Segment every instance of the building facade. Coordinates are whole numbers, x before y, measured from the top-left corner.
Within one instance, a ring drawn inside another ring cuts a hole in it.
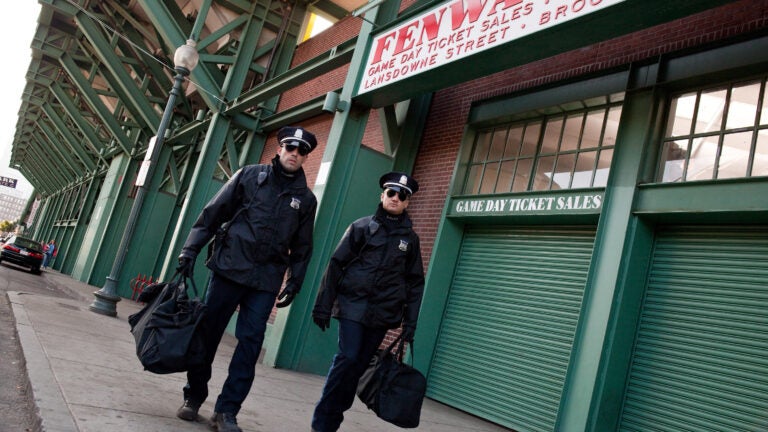
[[[319,202],[315,251],[303,289],[288,312],[275,313],[266,344],[265,364],[314,373],[325,373],[336,345],[333,332],[320,333],[308,317],[326,262],[349,221],[373,211],[378,198],[377,176],[391,169],[410,171],[422,186],[409,207],[428,267],[425,294],[415,340],[414,363],[428,377],[428,397],[517,431],[760,431],[768,428],[768,163],[768,1],[588,1],[550,2],[385,2],[359,17],[347,15],[326,31],[297,45],[293,38],[285,56],[270,63],[284,65],[247,90],[227,98],[227,105],[177,127],[165,160],[188,160],[158,174],[151,206],[140,219],[136,242],[154,253],[128,261],[122,280],[144,267],[166,276],[190,225],[206,201],[239,164],[269,161],[275,154],[274,132],[283,124],[300,124],[316,134],[321,144],[304,165]],[[108,233],[125,220],[138,158],[117,154],[81,187],[52,188],[35,227],[44,237],[64,236],[71,255],[55,263],[88,283],[102,284],[119,236]],[[241,142],[237,131],[256,124]],[[166,30],[175,26],[156,18],[155,25]],[[187,145],[190,130],[201,134]]]

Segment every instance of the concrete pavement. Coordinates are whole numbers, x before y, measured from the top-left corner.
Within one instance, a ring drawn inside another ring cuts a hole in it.
[[[88,308],[97,289],[54,271],[47,271],[42,275],[77,299],[73,300],[26,293],[21,285],[9,295],[35,401],[42,419],[42,429],[49,432],[210,431],[210,426],[201,418],[199,422],[185,422],[175,417],[175,412],[182,402],[181,389],[185,382],[185,374],[157,375],[144,371],[135,355],[135,346],[126,317],[140,309],[140,305],[125,298],[117,304],[118,317],[112,318],[91,312]],[[272,368],[259,363],[253,388],[238,417],[239,426],[246,432],[308,432],[313,407],[320,394],[324,380],[322,376]],[[419,430],[431,432],[499,432],[509,430],[430,400],[425,400]],[[357,399],[353,408],[346,413],[341,432],[382,432],[403,430],[379,419]],[[213,376],[209,386],[211,394],[200,410],[201,417],[209,417],[213,409],[213,404],[225,378],[227,366],[236,342],[232,336],[226,334],[214,362]]]

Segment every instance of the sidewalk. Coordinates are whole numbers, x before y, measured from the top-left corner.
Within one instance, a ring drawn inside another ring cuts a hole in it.
[[[117,304],[118,317],[114,318],[91,312],[88,307],[94,298],[92,293],[98,289],[56,272],[46,271],[43,276],[78,299],[71,300],[24,293],[24,286],[8,294],[10,299],[34,397],[41,417],[43,430],[49,432],[124,432],[140,430],[149,432],[211,431],[206,422],[186,422],[176,418],[174,414],[182,402],[181,389],[185,382],[185,374],[157,375],[144,371],[135,355],[135,346],[126,317],[140,309],[140,305],[125,298]],[[259,364],[254,385],[238,417],[239,426],[246,432],[308,432],[314,404],[320,395],[324,377],[268,367]],[[419,430],[431,432],[499,432],[508,430],[430,400],[425,400]],[[341,432],[382,432],[403,430],[379,419],[357,399],[345,416]],[[216,397],[226,375],[226,369],[236,341],[231,335],[225,335],[214,362],[213,376],[209,385],[211,394],[200,410],[201,417],[209,418]]]

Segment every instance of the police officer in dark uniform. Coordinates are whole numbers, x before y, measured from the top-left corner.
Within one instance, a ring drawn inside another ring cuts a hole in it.
[[[212,273],[205,300],[207,306],[205,332],[208,361],[206,367],[188,371],[183,404],[176,416],[185,420],[197,420],[200,406],[208,396],[207,384],[211,377],[211,367],[217,347],[236,308],[240,307],[235,332],[238,342],[229,365],[229,373],[216,403],[212,421],[219,432],[240,432],[235,419],[251,387],[269,316],[277,298],[277,307],[287,307],[300,291],[312,252],[312,239],[317,199],[308,187],[302,166],[308,155],[317,145],[315,135],[300,127],[285,127],[278,131],[279,149],[271,164],[248,165],[237,171],[205,207],[190,232],[179,258],[179,271],[191,278],[196,257],[204,246],[216,235],[215,247],[206,264]],[[287,270],[289,275],[284,288],[280,291]]]
[[[388,330],[402,326],[402,334],[405,341],[412,342],[415,331],[424,287],[424,273],[419,240],[406,211],[411,195],[418,191],[418,183],[405,173],[391,172],[381,177],[379,183],[383,190],[380,198],[381,202],[375,214],[357,220],[349,226],[331,258],[321,284],[312,313],[314,322],[324,331],[329,325],[331,317],[337,318],[339,325],[338,352],[334,357],[319,401],[316,406],[312,421],[312,432],[336,432],[343,420],[343,413],[352,406],[358,382]]]

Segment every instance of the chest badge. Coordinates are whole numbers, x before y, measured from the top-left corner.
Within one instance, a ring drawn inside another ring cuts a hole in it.
[[[404,252],[407,252],[408,248],[408,243],[406,240],[402,240],[401,238],[398,248],[398,249]]]
[[[301,202],[300,201],[298,198],[292,197],[290,205],[290,207],[296,210],[299,210]]]

